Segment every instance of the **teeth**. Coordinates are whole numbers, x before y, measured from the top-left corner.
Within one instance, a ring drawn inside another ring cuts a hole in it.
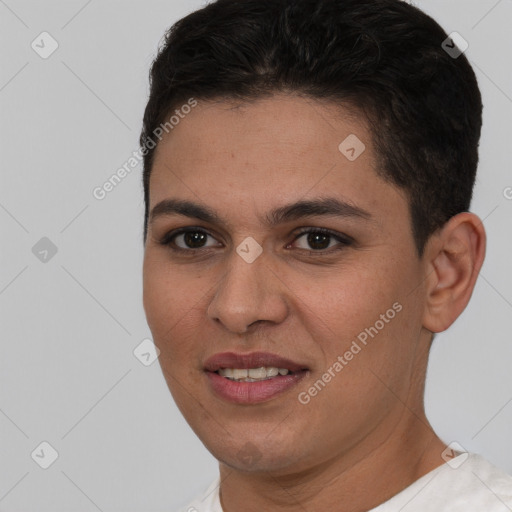
[[[248,377],[248,370],[246,369],[233,369],[233,377],[236,381],[237,380]]]
[[[259,368],[244,369],[224,368],[218,370],[219,375],[233,380],[249,382],[253,382],[261,380],[264,380],[275,377],[279,375],[283,376],[288,374],[289,370],[284,368],[270,367],[261,367]]]
[[[267,368],[267,376],[270,377],[274,377],[278,375],[279,373],[279,369],[274,367],[270,367],[272,368]]]
[[[260,368],[253,369],[249,369],[248,376],[252,379],[262,379],[267,377],[267,372],[264,366]]]
[[[233,373],[234,373],[233,369],[229,368],[225,368],[227,369],[219,370],[219,373],[224,376],[229,378],[233,378]],[[225,373],[220,373],[223,372]]]

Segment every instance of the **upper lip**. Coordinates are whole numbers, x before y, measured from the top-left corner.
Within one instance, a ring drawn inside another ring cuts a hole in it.
[[[207,359],[205,363],[205,371],[215,372],[222,368],[247,369],[265,367],[273,367],[287,369],[292,372],[303,370],[308,368],[306,366],[275,354],[263,352],[240,353],[230,352],[218,353]]]

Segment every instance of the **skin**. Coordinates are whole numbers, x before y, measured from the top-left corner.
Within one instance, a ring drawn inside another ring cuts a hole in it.
[[[144,259],[144,308],[168,386],[181,412],[206,447],[220,462],[222,506],[225,512],[272,510],[322,510],[328,507],[344,512],[362,512],[375,507],[443,463],[445,444],[436,436],[425,416],[423,402],[425,375],[432,333],[446,330],[467,306],[485,255],[485,232],[479,217],[467,212],[455,216],[430,238],[421,260],[415,250],[406,193],[379,178],[374,170],[378,164],[366,123],[340,106],[284,94],[250,103],[201,102],[158,145],[150,183],[150,210],[164,198],[186,199],[211,207],[226,221],[217,225],[177,215],[158,216],[150,221]],[[310,371],[298,386],[268,401],[251,405],[235,405],[213,394],[203,368],[205,360],[217,352],[269,351],[304,364]],[[330,216],[307,217],[268,228],[260,218],[274,207],[323,196],[341,198],[371,213],[371,220]],[[322,390],[306,404],[299,403],[298,393],[309,389],[350,347],[358,334],[374,324],[397,302],[403,307]],[[208,234],[199,253],[179,235],[174,244],[190,251],[189,256],[176,253],[159,241],[169,232],[180,227],[200,228]],[[308,243],[308,234],[298,237],[298,228],[326,228],[353,238],[354,244],[343,246],[334,237],[321,239],[321,250]],[[355,161],[349,161],[337,148],[349,134],[356,134],[367,148]],[[250,235],[264,250],[253,263],[247,263],[235,250]]]

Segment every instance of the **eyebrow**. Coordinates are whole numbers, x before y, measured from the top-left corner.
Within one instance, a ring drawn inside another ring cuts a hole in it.
[[[353,218],[375,222],[375,220],[369,212],[357,206],[333,197],[325,197],[306,200],[302,200],[273,209],[262,218],[261,222],[268,227],[273,227],[277,225],[306,217],[319,216],[335,216],[345,218]],[[162,216],[179,215],[197,219],[208,223],[220,225],[228,225],[230,224],[210,207],[186,200],[172,199],[165,199],[154,206],[150,213],[149,222],[153,222],[157,218]]]

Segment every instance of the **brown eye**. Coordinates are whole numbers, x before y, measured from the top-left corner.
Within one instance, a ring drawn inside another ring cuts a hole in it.
[[[201,248],[204,244],[208,236],[208,235],[202,232],[196,231],[188,231],[178,236],[183,237],[183,241],[186,246],[185,248]]]
[[[195,228],[182,228],[184,229],[175,230],[166,234],[160,242],[162,245],[169,246],[172,250],[179,251],[192,252],[195,250],[200,250],[211,246],[205,245],[207,241],[208,237],[213,238],[209,233],[201,229]]]
[[[304,246],[301,248],[310,252],[310,253],[319,252],[324,252],[328,249],[338,246],[336,250],[341,249],[352,244],[353,240],[345,236],[323,228],[310,228],[299,233],[294,242],[304,237]]]

